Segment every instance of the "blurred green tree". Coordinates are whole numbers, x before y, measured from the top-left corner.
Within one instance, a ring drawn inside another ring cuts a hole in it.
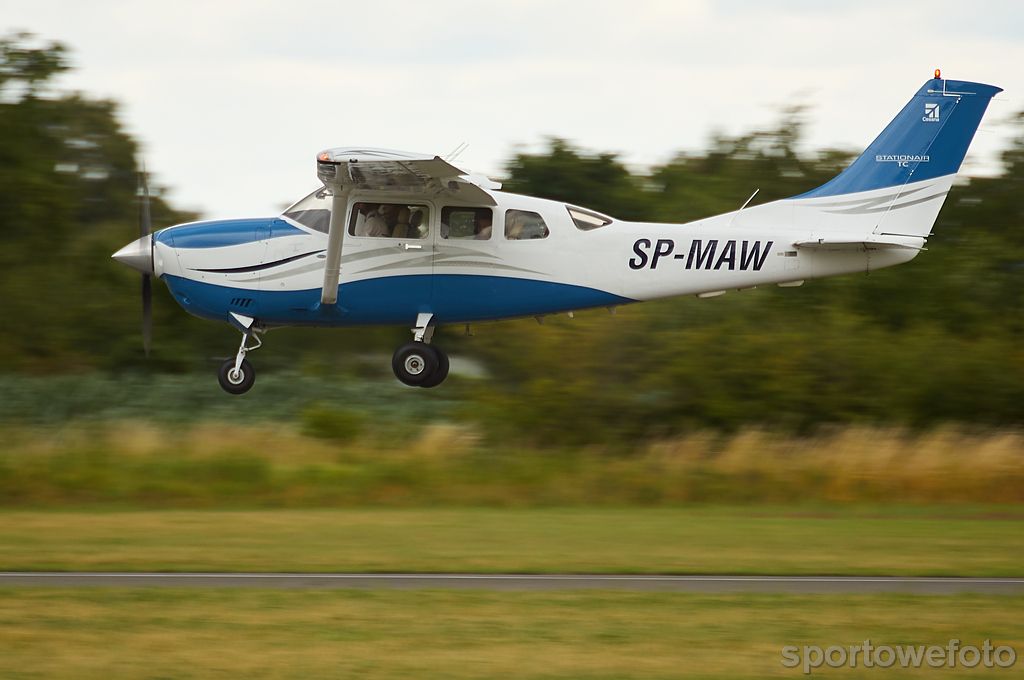
[[[19,33],[0,38],[0,231],[5,246],[0,250],[0,293],[9,325],[0,338],[0,370],[47,372],[130,365],[138,362],[138,286],[131,272],[108,265],[110,252],[137,236],[137,143],[121,129],[115,103],[53,91],[53,79],[69,68],[66,48],[60,43],[39,44],[31,34]],[[172,209],[159,196],[159,187],[152,206],[155,227],[187,220],[191,215]],[[164,318],[171,305],[157,305],[157,323],[171,321]]]

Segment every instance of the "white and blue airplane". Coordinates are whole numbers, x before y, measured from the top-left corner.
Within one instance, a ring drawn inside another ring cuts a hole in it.
[[[270,328],[288,326],[410,325],[414,339],[395,350],[392,363],[396,377],[409,386],[434,387],[446,379],[449,359],[431,341],[438,326],[569,312],[683,295],[707,297],[763,285],[798,286],[806,280],[879,269],[911,261],[923,248],[991,98],[1002,90],[982,83],[945,80],[937,70],[863,153],[830,182],[799,195],[684,224],[629,223],[576,205],[502,192],[499,184],[433,155],[364,148],[332,148],[317,155],[317,170],[322,186],[274,218],[191,222],[150,233],[146,211],[142,237],[113,254],[113,258],[142,272],[147,345],[150,276],[162,277],[176,300],[188,313],[233,325],[243,336],[235,357],[219,367],[220,385],[236,395],[251,389],[256,374],[246,355],[261,345],[260,336]]]

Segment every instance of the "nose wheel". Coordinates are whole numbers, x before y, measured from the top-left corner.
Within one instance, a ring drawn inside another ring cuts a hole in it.
[[[255,372],[252,364],[247,359],[243,359],[237,368],[235,359],[229,359],[222,364],[218,373],[219,385],[227,392],[233,394],[241,394],[246,392],[253,386],[255,379]]]
[[[256,333],[260,332],[253,320],[246,317],[240,317],[250,322],[243,327],[242,339],[237,352],[235,358],[226,360],[220,367],[218,373],[218,380],[222,389],[231,394],[242,394],[251,389],[255,381],[255,371],[253,365],[246,357],[247,353],[255,350],[262,346],[262,341]],[[253,346],[248,344],[251,339]]]

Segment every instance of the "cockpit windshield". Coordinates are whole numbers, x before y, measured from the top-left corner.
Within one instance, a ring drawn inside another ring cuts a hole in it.
[[[290,207],[284,212],[284,216],[289,218],[309,228],[325,233],[329,232],[332,203],[332,196],[324,186],[317,190],[302,199]]]

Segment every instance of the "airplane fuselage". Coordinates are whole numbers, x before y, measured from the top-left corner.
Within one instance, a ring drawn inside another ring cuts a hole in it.
[[[370,201],[424,205],[431,218],[420,238],[350,235],[345,236],[337,306],[320,305],[327,234],[285,215],[274,218],[199,222],[171,227],[155,234],[154,266],[182,307],[196,316],[223,321],[231,311],[254,317],[266,326],[404,324],[421,313],[432,313],[437,324],[463,323],[612,306],[676,295],[703,295],[770,284],[794,284],[802,280],[891,266],[912,259],[917,249],[872,251],[867,248],[839,252],[805,251],[793,243],[812,237],[813,230],[751,225],[743,211],[727,220],[715,219],[685,224],[660,224],[619,221],[585,231],[576,227],[565,203],[493,191],[497,206],[474,208],[493,210],[493,227],[489,239],[445,237],[440,217],[444,208],[459,203],[426,201],[420,196],[353,194],[349,207]],[[504,232],[508,213],[518,211],[540,215],[549,232],[543,237],[509,240]]]

